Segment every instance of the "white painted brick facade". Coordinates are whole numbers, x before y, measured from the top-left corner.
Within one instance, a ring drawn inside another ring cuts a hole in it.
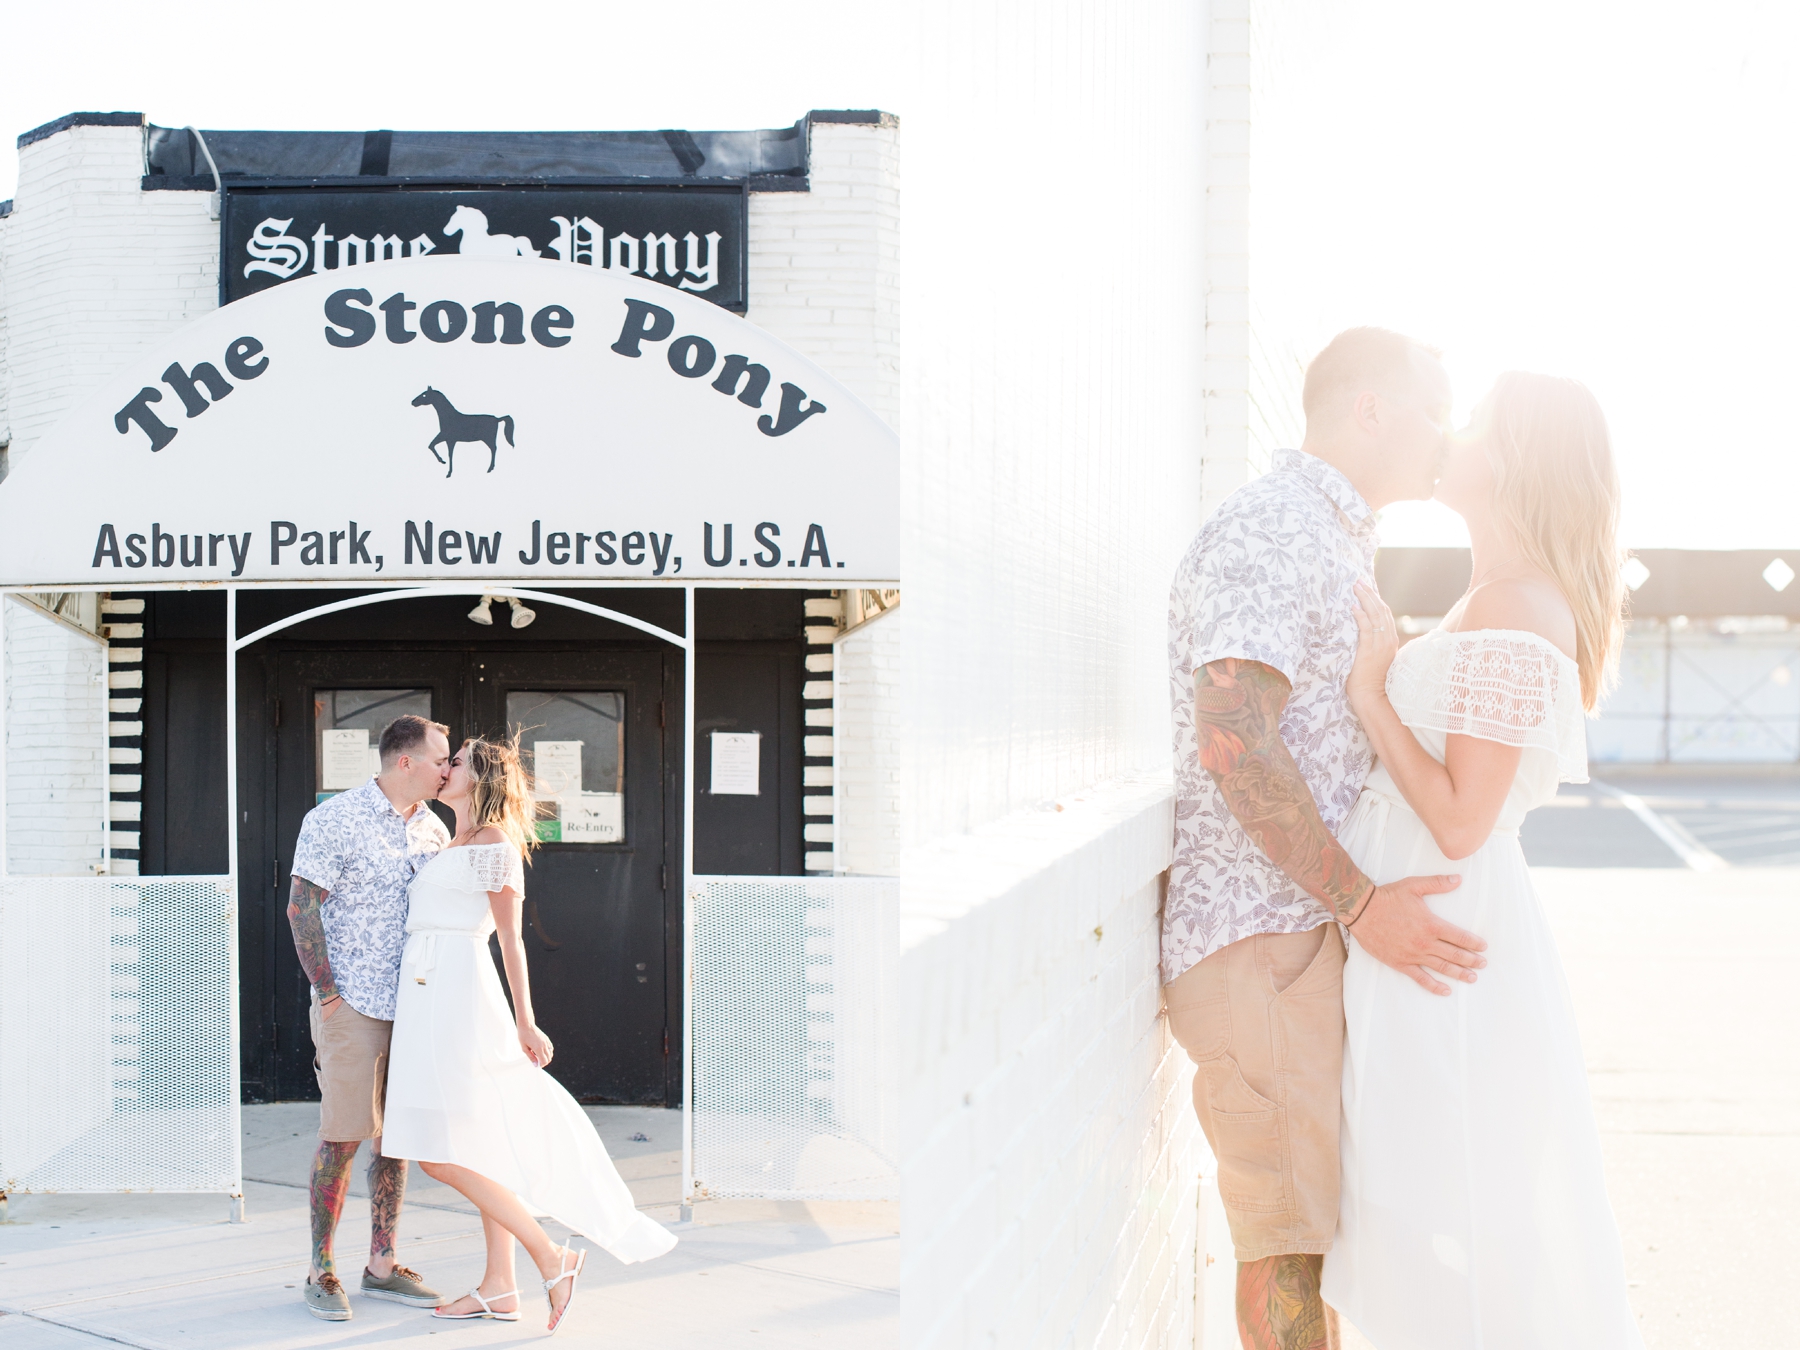
[[[1204,477],[1203,517],[1253,475],[1252,448],[1250,266],[1250,168],[1252,44],[1252,0],[1211,0],[1209,7],[1205,168],[1206,198],[1206,457]]]
[[[1168,0],[1020,7],[988,2],[918,6],[913,39],[927,55],[915,106],[900,107],[905,135],[903,491],[906,681],[903,690],[902,868],[903,1342],[910,1349],[1196,1345],[1206,1151],[1190,1106],[1191,1068],[1159,1016],[1159,893],[1172,842],[1165,610],[1174,565],[1200,523],[1202,450],[1220,452],[1242,456],[1243,358],[1228,343],[1247,280],[1242,241],[1229,232],[1242,200],[1207,196],[1245,170],[1248,113],[1230,106],[1231,62],[1209,73],[1209,10]]]
[[[899,126],[817,123],[810,126],[809,192],[754,193],[750,198],[748,318],[783,339],[842,381],[890,425],[897,426],[900,407],[899,302],[900,262]]]
[[[106,736],[104,696],[105,652],[100,643],[57,622],[32,605],[9,597],[5,604],[6,864],[12,875],[94,875],[102,859],[102,811],[107,792]]]
[[[836,778],[837,870],[858,875],[898,876],[900,868],[900,775],[901,749],[900,666],[902,613],[897,610],[860,626],[838,641],[835,654],[835,739],[839,750]]]
[[[20,149],[19,180],[12,213],[0,235],[0,276],[4,276],[5,392],[1,394],[12,431],[11,463],[15,469],[37,439],[99,381],[146,345],[217,306],[218,223],[209,219],[208,192],[142,192],[143,136],[137,128],[77,126]]]

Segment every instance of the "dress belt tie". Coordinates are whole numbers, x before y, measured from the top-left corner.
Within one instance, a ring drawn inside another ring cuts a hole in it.
[[[1388,814],[1397,807],[1416,815],[1402,799],[1375,788],[1366,786],[1362,790],[1363,795],[1372,798],[1380,807],[1382,811],[1381,827],[1385,831],[1388,824]],[[1519,838],[1519,829],[1515,827],[1496,827],[1490,833],[1490,837],[1499,836],[1515,839]]]
[[[413,956],[411,973],[417,984],[423,985],[427,983],[426,977],[435,970],[439,937],[445,936],[482,938],[486,937],[486,929],[422,928],[408,931],[408,938],[418,937],[422,940]]]

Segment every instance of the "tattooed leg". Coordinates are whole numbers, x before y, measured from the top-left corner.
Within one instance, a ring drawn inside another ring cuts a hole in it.
[[[1236,1308],[1240,1339],[1245,1350],[1336,1350],[1338,1342],[1336,1315],[1323,1304],[1319,1291],[1323,1257],[1318,1255],[1289,1254],[1237,1265]]]
[[[381,1142],[378,1138],[372,1142],[367,1177],[371,1206],[371,1239],[369,1271],[378,1278],[387,1278],[395,1264],[395,1236],[407,1180],[407,1160],[384,1157],[381,1152]]]
[[[348,1191],[351,1169],[358,1146],[356,1142],[321,1141],[312,1164],[309,1189],[312,1236],[311,1276],[315,1282],[324,1274],[335,1274],[333,1242]]]

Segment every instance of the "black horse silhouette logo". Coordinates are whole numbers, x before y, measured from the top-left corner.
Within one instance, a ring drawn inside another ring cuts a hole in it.
[[[454,469],[454,450],[459,442],[485,443],[490,449],[489,473],[493,471],[497,458],[498,437],[503,423],[507,444],[514,445],[514,420],[511,415],[466,414],[456,410],[445,395],[431,387],[427,388],[411,402],[414,407],[431,405],[439,416],[439,432],[428,445],[431,454],[447,467],[446,478],[452,476]],[[439,455],[436,448],[440,442],[445,445],[446,455]]]

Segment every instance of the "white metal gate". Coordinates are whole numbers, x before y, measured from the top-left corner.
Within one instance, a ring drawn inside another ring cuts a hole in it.
[[[781,1199],[898,1199],[898,1108],[895,1064],[898,964],[899,886],[892,878],[696,877],[690,896],[690,1009],[691,1083],[687,1199],[746,1197]]]
[[[236,916],[230,882],[221,877],[36,877],[0,880],[0,1192],[153,1190],[227,1193],[241,1198],[236,1017]]]
[[[1766,626],[1750,626],[1754,621],[1708,623],[1633,622],[1621,655],[1619,686],[1607,697],[1599,717],[1589,724],[1589,756],[1593,762],[1793,762],[1800,759],[1800,629],[1775,619]]]

